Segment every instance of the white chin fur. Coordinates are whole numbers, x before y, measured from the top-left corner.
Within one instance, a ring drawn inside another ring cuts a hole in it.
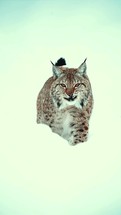
[[[78,108],[82,109],[82,107],[79,102],[78,99],[73,100],[75,101],[70,101],[63,99],[63,102],[59,109],[63,109],[70,106],[74,106]]]

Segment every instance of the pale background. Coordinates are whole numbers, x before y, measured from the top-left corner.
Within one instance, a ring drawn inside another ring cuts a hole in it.
[[[110,215],[121,215],[121,82],[121,1],[115,0],[84,1],[78,0],[68,1],[42,0],[0,0],[0,215]],[[87,63],[88,69],[87,71],[91,81],[95,100],[95,106],[90,123],[90,134],[88,142],[84,144],[80,144],[74,147],[68,145],[66,141],[54,133],[46,125],[36,125],[36,98],[39,91],[47,78],[51,76],[51,68],[50,59],[54,62],[60,57],[65,57],[69,67],[78,67],[87,56]]]

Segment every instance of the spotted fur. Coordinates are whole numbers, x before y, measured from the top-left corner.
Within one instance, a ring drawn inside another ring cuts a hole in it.
[[[77,68],[70,68],[61,66],[57,66],[52,63],[53,76],[46,81],[37,98],[37,123],[43,123],[49,125],[53,132],[58,134],[65,139],[72,145],[74,145],[78,143],[87,141],[89,129],[89,120],[92,112],[93,104],[93,98],[91,86],[90,81],[86,73],[86,60]]]

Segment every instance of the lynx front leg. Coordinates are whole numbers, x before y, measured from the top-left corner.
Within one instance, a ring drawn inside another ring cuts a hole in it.
[[[88,134],[84,134],[84,137],[81,133],[80,135],[78,134],[75,135],[70,137],[69,140],[69,144],[72,145],[77,145],[75,144],[86,142],[88,138]]]
[[[86,142],[88,138],[89,125],[88,122],[84,122],[79,126],[74,124],[74,123],[71,125],[73,128],[71,132],[71,137],[70,135],[68,142],[69,140],[70,145],[75,145],[79,143]]]

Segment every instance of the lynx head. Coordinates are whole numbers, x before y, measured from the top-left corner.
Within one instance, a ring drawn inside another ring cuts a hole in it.
[[[65,65],[64,61],[61,65],[61,60],[59,64],[53,64],[51,61],[52,65],[53,75],[54,81],[51,87],[50,91],[53,101],[57,108],[61,109],[67,107],[71,105],[81,108],[85,105],[86,105],[90,90],[91,90],[91,86],[88,78],[86,74],[86,68],[87,70],[86,63],[86,58],[83,63],[77,68],[71,68],[63,67],[63,65]],[[59,62],[59,61],[60,60],[56,61]]]

